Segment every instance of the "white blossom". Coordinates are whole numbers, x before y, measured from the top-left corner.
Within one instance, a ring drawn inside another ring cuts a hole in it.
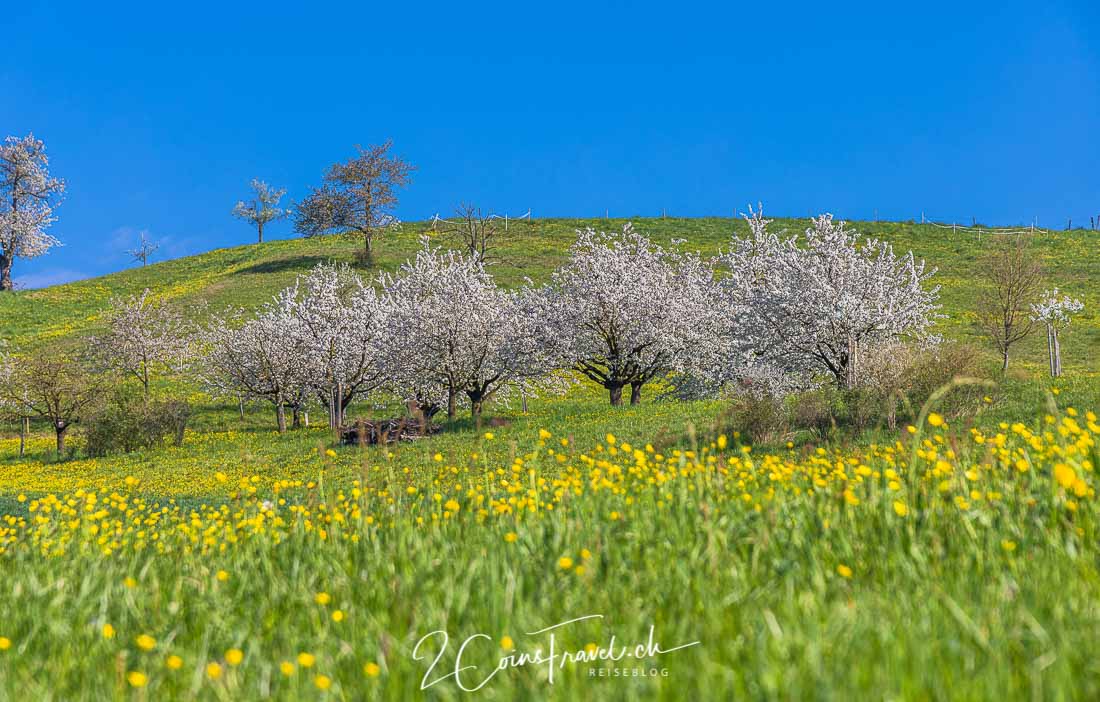
[[[620,404],[623,387],[631,386],[631,403],[638,403],[643,385],[672,371],[710,365],[695,358],[708,352],[707,340],[714,338],[715,308],[712,270],[701,258],[661,248],[627,224],[620,233],[597,233],[590,228],[579,232],[568,262],[555,273],[547,292],[546,315],[555,325],[564,360],[576,370],[608,390],[612,404]]]
[[[748,341],[752,354],[763,363],[795,374],[830,373],[840,386],[853,387],[858,381],[858,352],[861,347],[905,336],[917,338],[924,335],[936,316],[939,286],[927,286],[933,274],[909,252],[899,258],[888,243],[874,239],[864,239],[827,213],[813,219],[801,245],[796,237],[779,235],[767,229],[770,222],[758,211],[749,213],[749,236],[733,238],[731,249],[719,259],[730,275],[722,280],[723,296],[732,321],[730,337]]]
[[[151,377],[154,372],[178,369],[187,357],[193,331],[178,313],[164,302],[153,297],[148,289],[126,300],[112,299],[107,316],[107,332],[91,340],[92,353],[105,365],[134,377],[142,384],[145,395],[149,395]]]
[[[290,408],[296,417],[308,400],[315,374],[309,363],[308,335],[301,321],[284,305],[270,303],[254,318],[241,322],[242,315],[214,316],[204,334],[203,378],[211,388],[246,398],[266,400],[274,406],[279,432],[286,431],[285,409]]]
[[[1084,303],[1067,295],[1061,295],[1057,287],[1044,293],[1038,302],[1033,303],[1030,307],[1032,321],[1043,323],[1047,328],[1048,351],[1051,377],[1059,377],[1062,373],[1059,332],[1071,323],[1072,316],[1084,310]]]
[[[310,369],[311,383],[329,412],[330,426],[336,427],[343,423],[344,411],[354,399],[371,394],[385,385],[391,378],[387,342],[387,306],[373,288],[367,285],[346,265],[321,264],[281,294],[277,304],[300,323],[294,328],[304,335],[305,362]]]
[[[423,248],[395,274],[380,277],[390,309],[389,331],[392,342],[393,368],[408,400],[432,401],[445,399],[449,416],[454,417],[457,400],[464,395],[476,420],[485,401],[511,389],[535,393],[555,381],[548,373],[552,368],[552,355],[543,343],[545,328],[535,316],[538,306],[536,295],[528,291],[506,291],[499,288],[480,260],[468,258],[457,252],[431,248],[426,241]]]
[[[0,147],[0,290],[11,290],[13,286],[11,272],[15,258],[34,258],[47,252],[61,242],[45,232],[56,220],[54,209],[65,186],[63,181],[50,176],[48,159],[43,142],[31,135],[21,138],[9,136]]]
[[[257,229],[258,243],[264,242],[264,231],[267,224],[287,217],[291,214],[290,210],[280,207],[279,202],[286,193],[286,188],[276,188],[259,179],[253,179],[250,185],[256,196],[249,202],[238,201],[232,210],[231,214],[239,219],[249,222]]]

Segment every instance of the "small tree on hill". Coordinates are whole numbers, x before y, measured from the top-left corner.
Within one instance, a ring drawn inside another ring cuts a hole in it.
[[[290,215],[291,211],[280,207],[279,202],[286,193],[286,188],[276,188],[258,179],[253,179],[250,185],[255,195],[250,202],[238,201],[233,208],[232,215],[237,218],[250,223],[257,229],[258,243],[264,243],[264,231],[267,224],[285,218]]]
[[[468,258],[488,264],[496,260],[495,250],[498,244],[498,230],[491,213],[486,213],[473,205],[462,203],[455,210],[456,223],[449,224],[443,232],[454,239]]]
[[[1031,314],[1031,306],[1038,300],[1043,278],[1041,266],[1035,253],[1022,236],[1001,235],[994,240],[991,250],[979,261],[978,274],[986,285],[977,297],[977,314],[980,327],[1002,356],[1002,371],[1008,371],[1011,347],[1033,333],[1036,323]]]
[[[160,244],[149,239],[146,232],[142,231],[139,235],[139,243],[135,248],[127,251],[134,262],[140,262],[143,267],[147,265],[149,260],[154,253],[160,248]]]
[[[65,187],[64,181],[50,176],[48,160],[43,142],[32,135],[23,138],[9,137],[0,147],[0,291],[13,290],[12,268],[15,258],[35,258],[61,243],[45,232],[55,220],[54,209]]]
[[[147,288],[142,293],[127,300],[113,299],[107,315],[108,332],[92,339],[93,355],[106,365],[136,379],[141,383],[146,399],[150,394],[150,383],[154,373],[180,367],[187,356],[193,333],[191,328],[174,309],[164,302],[152,297]]]
[[[322,187],[313,189],[295,210],[295,230],[304,236],[310,237],[339,232],[354,232],[363,237],[364,244],[363,259],[368,264],[372,261],[374,237],[397,221],[392,212],[398,201],[397,190],[407,185],[415,167],[398,157],[390,155],[392,140],[385,143],[366,147],[357,146],[358,155],[345,162],[332,165],[324,175]]]
[[[1072,316],[1084,310],[1084,305],[1080,300],[1072,298],[1067,295],[1059,295],[1059,289],[1055,288],[1044,293],[1038,302],[1031,304],[1031,317],[1034,321],[1044,324],[1047,330],[1048,352],[1051,377],[1059,377],[1062,373],[1059,332],[1070,324]]]
[[[55,433],[57,457],[61,457],[65,451],[67,433],[73,424],[79,421],[81,414],[100,394],[105,377],[91,372],[76,360],[63,356],[52,356],[44,354],[24,357],[19,360],[3,387],[3,391],[8,402],[19,406],[19,412],[25,416],[36,415],[49,421]]]

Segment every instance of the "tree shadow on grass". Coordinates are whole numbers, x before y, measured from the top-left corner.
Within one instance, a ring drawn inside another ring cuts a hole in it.
[[[240,269],[239,274],[267,274],[289,272],[300,272],[305,273],[319,264],[332,262],[337,260],[330,256],[303,255],[266,261]]]

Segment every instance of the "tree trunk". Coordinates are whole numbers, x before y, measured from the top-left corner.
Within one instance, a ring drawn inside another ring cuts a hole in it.
[[[297,429],[301,428],[301,417],[300,413],[299,408],[295,406],[292,409],[292,428]]]
[[[622,396],[623,384],[615,383],[617,384],[610,384],[605,386],[609,392],[610,404],[613,406],[622,406]]]
[[[26,445],[26,440],[29,433],[29,427],[30,421],[29,417],[22,417],[20,424],[20,433],[19,456],[21,458],[25,457]]]
[[[483,407],[482,400],[471,400],[471,415],[475,421],[475,427],[477,431],[480,431],[482,423],[482,411]]]
[[[1002,373],[1007,372],[1009,365],[1009,351],[1007,347],[1005,347],[1002,352],[1003,361],[1002,364]]]
[[[1058,333],[1057,329],[1052,329],[1053,345],[1054,370],[1055,369],[1054,377],[1060,377],[1062,373],[1062,367],[1060,351],[1060,342],[1058,338]]]
[[[453,390],[448,390],[448,395],[447,412],[448,420],[454,420],[456,416],[457,400],[457,391],[452,389]]]
[[[238,393],[238,403],[240,419],[243,421],[245,418],[245,414],[243,398],[242,394]]]
[[[0,291],[9,291],[13,289],[13,284],[11,276],[11,271],[13,258],[0,253]]]
[[[854,389],[858,384],[858,340],[853,337],[849,337],[847,344],[847,362],[845,366],[844,381],[844,389]]]
[[[639,382],[631,383],[630,405],[640,405],[643,383]]]
[[[369,267],[373,267],[373,258],[372,233],[369,227],[364,233],[364,266]]]
[[[1055,358],[1054,335],[1054,331],[1052,326],[1048,324],[1047,327],[1048,355],[1048,363],[1049,371],[1052,377],[1057,377],[1057,370]]]
[[[282,403],[278,402],[276,405],[276,415],[278,431],[281,434],[285,433],[287,429],[285,413],[285,409]]]
[[[55,424],[57,458],[61,459],[64,454],[66,442],[66,437],[69,425],[64,423]]]
[[[263,243],[263,237],[264,223],[260,221],[257,225],[258,235],[258,243]]]

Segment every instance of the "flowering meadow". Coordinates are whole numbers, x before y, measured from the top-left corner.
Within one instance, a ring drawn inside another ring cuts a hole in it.
[[[145,477],[119,475],[114,483],[14,495],[0,530],[0,696],[36,699],[456,699],[475,686],[483,698],[711,699],[848,697],[858,691],[887,699],[1094,698],[1100,693],[1100,626],[1096,488],[1098,420],[1094,412],[1052,408],[1035,420],[958,428],[933,411],[883,442],[860,447],[757,450],[733,435],[694,433],[669,444],[608,435],[573,441],[563,426],[501,428],[483,432],[475,441],[409,457],[377,449],[317,449],[301,460],[297,478],[270,471],[227,474],[213,466],[202,500],[149,491]],[[611,661],[605,655],[655,641],[664,654]],[[553,631],[557,657],[546,663],[551,633],[530,633],[594,614]]]

